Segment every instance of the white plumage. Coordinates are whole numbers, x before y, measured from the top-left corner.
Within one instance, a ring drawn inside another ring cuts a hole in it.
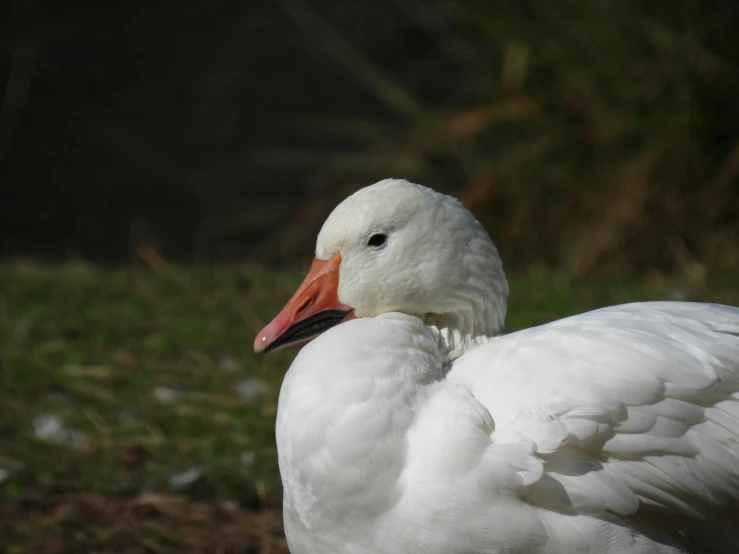
[[[507,286],[498,255],[482,227],[457,201],[406,181],[387,180],[361,190],[336,208],[322,229],[315,252],[321,261],[340,253],[337,299],[359,319],[338,324],[304,347],[287,373],[280,395],[277,435],[287,538],[293,554],[676,553],[739,553],[739,309],[720,305],[672,302],[637,303],[607,308],[502,336]],[[382,248],[368,247],[367,236],[380,231],[388,237]]]

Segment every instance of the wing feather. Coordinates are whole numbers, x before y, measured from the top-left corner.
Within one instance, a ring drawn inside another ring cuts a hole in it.
[[[657,511],[702,519],[707,511],[739,501],[739,309],[709,304],[658,302],[632,304],[607,308],[497,338],[473,350],[456,361],[447,379],[465,386],[488,409],[495,423],[492,445],[513,442],[517,436],[536,444],[530,454],[544,462],[541,477],[521,490],[521,495],[534,504],[563,513],[632,515],[642,511]]]

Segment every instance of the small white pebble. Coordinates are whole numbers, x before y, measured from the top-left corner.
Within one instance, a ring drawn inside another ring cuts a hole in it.
[[[163,404],[171,404],[177,401],[179,396],[179,391],[173,389],[168,387],[162,386],[157,386],[152,390],[153,394],[157,401]]]
[[[266,395],[270,392],[270,386],[265,382],[261,380],[252,378],[245,378],[238,383],[237,390],[239,395],[247,401],[254,401]]]
[[[240,459],[242,465],[246,467],[250,467],[254,464],[255,460],[255,453],[250,451],[246,451],[241,454]]]
[[[34,432],[36,437],[41,440],[51,440],[62,441],[66,439],[67,435],[62,421],[58,416],[51,414],[42,414],[33,419]]]
[[[169,486],[173,489],[178,489],[186,486],[194,482],[201,477],[203,472],[202,468],[194,467],[184,471],[171,475],[169,479]]]
[[[237,501],[232,500],[228,500],[220,503],[220,506],[224,509],[230,512],[233,512],[239,509],[239,505]]]
[[[238,370],[240,366],[236,359],[228,355],[221,355],[216,364],[218,368],[224,371],[232,372]]]
[[[51,414],[42,414],[33,419],[34,433],[39,440],[52,441],[60,443],[66,443],[76,447],[84,447],[87,437],[82,431],[65,428],[63,421],[58,416]]]

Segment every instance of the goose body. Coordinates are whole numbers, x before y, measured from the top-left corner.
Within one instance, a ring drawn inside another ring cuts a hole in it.
[[[335,209],[319,234],[314,265],[293,299],[255,341],[257,351],[308,340],[287,373],[280,394],[276,432],[284,495],[285,530],[292,554],[405,554],[684,553],[727,554],[739,551],[739,309],[722,305],[674,302],[635,303],[601,309],[502,336],[507,286],[498,254],[481,225],[455,200],[406,181],[387,180],[359,191]]]

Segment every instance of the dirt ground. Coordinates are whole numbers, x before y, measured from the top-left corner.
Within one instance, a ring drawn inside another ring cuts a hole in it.
[[[66,554],[79,553],[102,554],[158,554],[162,553],[243,554],[289,554],[282,530],[281,516],[276,511],[247,511],[226,503],[216,504],[194,502],[184,497],[153,494],[141,496],[132,500],[120,500],[96,494],[85,494],[55,498],[26,498],[21,505],[0,501],[0,531],[3,538],[0,549],[4,553]]]

